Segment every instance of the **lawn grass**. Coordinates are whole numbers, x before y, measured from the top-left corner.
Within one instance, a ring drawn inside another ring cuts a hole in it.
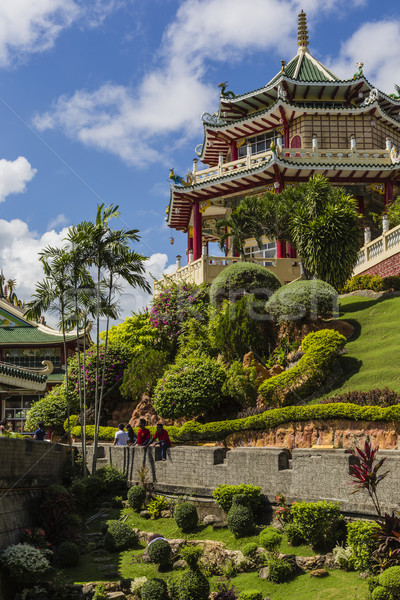
[[[338,395],[353,390],[367,391],[373,389],[387,387],[400,393],[400,377],[399,373],[400,355],[400,297],[374,300],[370,298],[358,296],[348,296],[340,300],[340,318],[349,322],[356,328],[353,336],[347,343],[348,354],[338,358],[344,373],[336,385],[326,396]]]

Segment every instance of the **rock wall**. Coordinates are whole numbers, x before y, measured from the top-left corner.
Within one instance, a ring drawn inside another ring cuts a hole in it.
[[[249,431],[235,433],[227,437],[227,445],[231,447],[270,447],[287,448],[291,450],[295,448],[311,448],[321,446],[328,446],[335,449],[349,448],[353,449],[357,446],[363,445],[368,440],[381,449],[400,450],[400,423],[396,422],[389,423],[385,422],[355,421],[334,419],[299,422],[291,422],[266,431]]]
[[[230,451],[224,448],[183,446],[171,448],[168,453],[167,461],[161,461],[159,448],[139,448],[102,446],[99,466],[107,463],[115,466],[126,473],[130,482],[135,483],[139,481],[138,470],[145,465],[148,469],[148,477],[154,484],[156,491],[161,493],[184,494],[206,498],[211,498],[212,490],[219,484],[235,484],[246,483],[260,486],[268,501],[273,505],[277,493],[282,492],[291,500],[317,501],[322,499],[339,502],[344,513],[365,516],[374,514],[373,506],[367,495],[362,492],[351,496],[353,490],[350,484],[349,472],[354,459],[345,449],[305,449],[297,448],[292,451],[282,448],[236,448]],[[398,509],[400,494],[400,481],[398,475],[400,467],[400,451],[390,450],[379,451],[379,457],[387,456],[385,470],[390,470],[389,474],[380,485],[380,496],[383,509],[389,511]],[[89,455],[88,464],[92,463]]]
[[[22,440],[0,437],[0,551],[9,545],[19,541],[20,533],[23,528],[31,526],[41,498],[44,488],[53,483],[59,483],[62,478],[63,469],[67,458],[67,447],[63,445],[37,441],[27,438]]]

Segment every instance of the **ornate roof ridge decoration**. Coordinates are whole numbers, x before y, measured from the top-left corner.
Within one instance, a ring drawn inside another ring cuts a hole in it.
[[[39,370],[30,369],[25,367],[16,366],[8,363],[0,362],[0,375],[12,377],[21,379],[42,384],[47,382],[47,376],[54,370],[53,364],[49,361],[43,361],[44,368]]]
[[[298,16],[298,40],[297,44],[299,47],[298,52],[308,52],[309,37],[308,34],[307,21],[306,14],[302,9]]]

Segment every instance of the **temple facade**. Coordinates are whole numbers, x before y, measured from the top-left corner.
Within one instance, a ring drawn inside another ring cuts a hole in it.
[[[400,231],[389,232],[384,228],[378,246],[370,251],[371,238],[380,234],[379,230],[368,231],[368,212],[381,213],[397,192],[400,178],[400,117],[400,93],[387,95],[368,81],[363,70],[363,63],[358,63],[356,73],[343,81],[310,54],[306,15],[302,10],[298,18],[298,53],[287,63],[282,60],[280,71],[262,88],[243,94],[235,94],[222,84],[218,111],[212,115],[207,113],[202,114],[204,141],[196,147],[192,171],[183,179],[171,170],[170,177],[173,181],[166,219],[169,227],[187,235],[187,265],[181,265],[181,258],[177,256],[177,270],[171,279],[209,282],[228,264],[241,258],[232,256],[227,247],[227,257],[214,257],[208,255],[208,242],[218,241],[217,220],[227,216],[246,196],[271,191],[279,194],[286,186],[295,186],[320,172],[334,185],[344,186],[358,200],[359,212],[365,215],[366,245],[360,252],[356,273],[371,272],[379,262],[389,260],[390,266],[396,262],[392,257],[400,253]],[[283,284],[299,277],[299,262],[294,248],[284,241],[265,239],[263,249],[259,249],[254,240],[248,240],[245,249],[249,260],[260,262],[275,272]]]
[[[31,404],[44,396],[49,389],[63,381],[65,374],[66,358],[71,356],[75,353],[77,346],[77,338],[76,331],[68,334],[66,342],[66,357],[64,351],[62,333],[46,325],[43,316],[39,323],[27,319],[24,315],[24,308],[13,290],[13,280],[7,286],[2,275],[0,281],[0,411],[1,419],[6,419],[9,426],[15,431],[19,432],[23,431],[24,423]],[[79,333],[79,343],[83,344],[84,334]],[[87,344],[91,341],[87,334]]]

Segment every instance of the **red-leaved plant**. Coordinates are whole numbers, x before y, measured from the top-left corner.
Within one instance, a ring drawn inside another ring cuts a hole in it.
[[[387,475],[389,471],[379,475],[378,472],[381,468],[386,460],[386,458],[383,458],[374,464],[376,455],[380,447],[372,448],[371,443],[365,441],[364,451],[357,447],[355,449],[348,452],[358,459],[358,464],[352,465],[352,470],[350,474],[353,479],[352,484],[356,485],[356,489],[352,492],[353,494],[363,489],[367,491],[373,503],[379,519],[382,517],[381,510],[377,493],[377,486]]]

